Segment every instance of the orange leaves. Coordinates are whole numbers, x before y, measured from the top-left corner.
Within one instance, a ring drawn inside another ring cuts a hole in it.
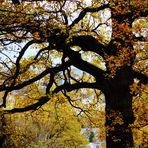
[[[116,70],[122,66],[123,65],[123,61],[120,57],[114,56],[107,56],[106,59],[106,61],[108,65],[108,69],[110,72],[110,73],[106,75],[106,76],[110,78],[115,76],[116,74]]]
[[[33,35],[34,40],[40,40],[40,37],[39,32],[34,32]]]

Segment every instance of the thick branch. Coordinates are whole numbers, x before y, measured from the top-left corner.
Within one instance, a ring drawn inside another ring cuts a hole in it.
[[[68,92],[82,88],[86,88],[99,89],[103,89],[103,87],[101,84],[99,87],[97,83],[93,83],[83,82],[82,83],[68,84],[69,83],[65,84],[64,84],[55,88],[53,92],[53,93],[57,93],[63,90],[66,90]]]
[[[82,55],[77,52],[72,50],[73,49],[68,48],[64,51],[65,53],[68,57],[69,57],[72,62],[72,65],[79,69],[88,73],[96,78],[96,82],[98,79],[98,81],[103,82],[104,80],[104,74],[105,72],[94,65],[91,64],[86,61],[82,60],[81,56]]]
[[[38,102],[35,103],[22,108],[14,108],[10,110],[6,110],[5,109],[6,113],[11,113],[24,112],[32,110],[36,110],[39,106],[40,107],[46,103],[50,100],[50,98],[46,96],[41,97],[38,101]]]
[[[96,12],[106,9],[104,8],[109,8],[109,4],[104,4],[103,6],[97,7],[93,8],[95,7],[88,7],[82,10],[79,15],[72,23],[69,27],[71,28],[72,27],[76,24],[80,22],[78,21],[81,21],[85,16],[88,12]]]
[[[16,90],[21,89],[26,86],[31,84],[39,80],[48,74],[53,73],[54,73],[54,74],[59,72],[63,70],[64,69],[65,69],[71,65],[71,63],[72,62],[68,61],[63,64],[57,67],[51,68],[49,68],[44,71],[35,77],[26,81],[25,81],[20,84],[16,85],[12,87],[9,87],[1,85],[0,90],[1,91],[7,90],[8,89],[12,91],[12,90]]]
[[[18,57],[16,61],[16,70],[13,77],[13,82],[11,84],[10,88],[6,90],[4,95],[3,98],[3,106],[6,107],[6,100],[7,96],[11,90],[11,89],[15,84],[17,78],[19,74],[20,68],[20,61],[22,58],[25,52],[28,48],[28,47],[34,43],[33,39],[32,41],[28,42],[22,49],[20,52]]]
[[[89,35],[82,35],[80,36],[73,36],[71,42],[68,44],[71,46],[78,46],[82,48],[82,50],[87,51],[92,51],[99,54],[100,56],[104,57],[105,51],[104,49],[106,49],[106,47],[98,42],[98,40],[93,37]]]
[[[30,46],[34,43],[36,42],[32,41],[34,40],[30,41],[23,47],[19,53],[19,55],[16,61],[16,71],[14,77],[16,77],[19,73],[20,66],[20,62],[24,54],[29,47]]]

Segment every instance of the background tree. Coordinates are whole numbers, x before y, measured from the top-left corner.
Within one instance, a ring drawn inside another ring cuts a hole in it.
[[[0,87],[0,91],[4,92],[2,100],[3,102],[1,106],[6,107],[7,97],[11,91],[20,90],[25,87],[30,87],[30,85],[45,77],[48,77],[48,81],[46,82],[45,95],[44,97],[40,97],[37,102],[31,102],[28,106],[21,108],[15,108],[10,111],[13,112],[22,112],[36,109],[49,101],[52,94],[61,92],[67,99],[72,106],[82,111],[84,111],[75,99],[72,99],[69,92],[73,91],[77,92],[78,89],[83,88],[89,88],[101,90],[105,94],[106,110],[106,140],[108,148],[117,147],[133,147],[133,138],[130,124],[133,124],[135,119],[133,115],[132,104],[132,100],[133,94],[129,91],[136,77],[141,83],[147,84],[147,70],[141,71],[135,66],[135,61],[138,51],[132,46],[140,40],[144,41],[143,35],[137,36],[133,34],[132,23],[137,19],[141,17],[146,17],[147,13],[147,0],[138,0],[140,1],[130,0],[121,1],[123,0],[97,1],[78,1],[56,0],[58,1],[36,2],[23,2],[19,5],[13,5],[7,1],[0,9],[0,16],[1,54],[6,57],[1,62],[1,72],[2,81]],[[33,50],[34,56],[24,60],[25,55]],[[33,72],[29,76],[25,74],[30,68]],[[11,50],[11,58],[5,51]],[[13,49],[16,53],[12,59],[12,53]]]
[[[9,114],[5,114],[4,117],[6,124],[3,131],[3,135],[7,138],[4,147],[8,147],[6,148],[13,147],[17,148],[24,147],[28,148],[31,147],[42,147],[46,148],[51,147],[49,148],[59,147],[63,148],[68,147],[66,148],[77,147],[86,147],[88,143],[88,140],[82,135],[81,130],[81,125],[78,121],[77,115],[74,109],[70,105],[67,101],[65,97],[61,95],[54,95],[50,101],[45,105],[37,110],[21,113]],[[9,101],[8,106],[16,107],[22,107],[27,105],[37,98],[39,98],[43,92],[43,90],[38,88],[40,88],[38,84],[40,83],[31,85],[32,89],[36,90],[36,94],[32,94],[32,92],[28,93],[28,91],[24,92],[26,91],[17,92],[17,94],[11,94],[9,97]],[[11,96],[12,97],[14,97],[12,102]],[[23,93],[25,95],[20,95]]]

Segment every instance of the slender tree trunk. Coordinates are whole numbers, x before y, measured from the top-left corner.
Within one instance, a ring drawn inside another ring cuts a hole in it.
[[[131,128],[128,126],[134,122],[134,118],[132,108],[132,96],[129,89],[130,84],[132,84],[133,80],[133,78],[131,72],[131,68],[127,67],[125,67],[119,70],[114,78],[108,82],[108,88],[105,94],[106,98],[106,138],[107,148],[126,148],[133,147],[133,137],[131,129]]]

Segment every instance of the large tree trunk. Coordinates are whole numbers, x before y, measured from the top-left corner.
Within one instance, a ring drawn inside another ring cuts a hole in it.
[[[128,126],[134,122],[134,118],[132,108],[132,96],[130,93],[129,87],[133,82],[133,80],[132,71],[130,67],[123,67],[123,68],[119,70],[114,78],[108,82],[108,87],[106,93],[105,91],[106,103],[106,138],[107,148],[126,148],[133,147],[133,138],[131,128]]]
[[[4,117],[2,109],[0,107],[0,148],[7,147],[5,145],[6,139],[6,135],[4,133],[4,126],[6,126]]]

